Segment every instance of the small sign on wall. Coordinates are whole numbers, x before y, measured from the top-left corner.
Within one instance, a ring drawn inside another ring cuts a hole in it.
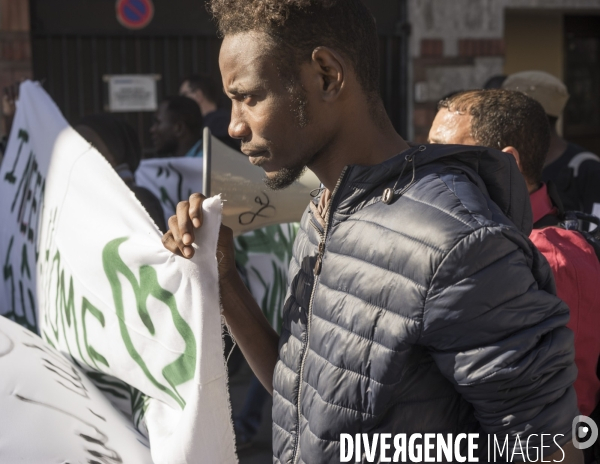
[[[151,0],[117,0],[116,9],[117,18],[120,24],[129,29],[137,30],[146,27],[152,20],[154,13],[154,7]]]
[[[155,111],[157,108],[157,87],[156,83],[161,77],[157,75],[105,75],[104,80],[108,85],[108,93],[109,97],[108,106],[108,111],[113,112],[124,112]]]

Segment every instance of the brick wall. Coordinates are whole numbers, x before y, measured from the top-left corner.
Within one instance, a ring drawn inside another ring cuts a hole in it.
[[[458,42],[458,55],[464,57],[503,56],[504,56],[505,47],[503,39],[460,39]]]
[[[424,39],[421,48],[421,55],[412,59],[413,71],[414,94],[413,113],[413,141],[420,143],[426,142],[429,131],[437,110],[437,104],[439,100],[454,92],[476,88],[481,88],[488,78],[502,72],[503,56],[503,42],[499,40],[477,39],[465,39],[459,41],[459,53],[455,56],[443,56],[443,53],[437,53],[440,49],[440,44],[432,46],[429,39]]]
[[[502,22],[503,18],[503,8],[498,5],[498,1],[503,3],[509,0],[409,0],[409,12],[413,33],[411,39],[413,100],[412,115],[412,139],[416,142],[423,142],[427,140],[430,127],[436,113],[438,101],[453,92],[481,87],[493,75],[502,73],[505,51]]]
[[[574,14],[580,12],[600,12],[600,0],[407,0],[412,33],[410,41],[412,71],[412,139],[417,142],[425,141],[440,98],[454,91],[481,88],[490,77],[504,73],[506,52],[505,35],[506,11],[546,11],[553,14],[558,10]]]
[[[31,44],[29,30],[29,12],[27,0],[0,0],[0,93],[7,86],[24,79],[31,78],[32,74],[31,53]]]

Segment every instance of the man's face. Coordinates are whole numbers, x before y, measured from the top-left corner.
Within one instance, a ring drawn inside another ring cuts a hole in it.
[[[197,102],[199,107],[203,99],[203,93],[199,90],[192,90],[190,86],[188,81],[184,81],[181,86],[179,91],[179,95],[187,97],[192,99]]]
[[[178,146],[177,126],[174,122],[172,117],[168,111],[166,103],[162,103],[159,107],[155,115],[154,122],[150,129],[151,139],[157,154],[164,155],[168,155],[174,153]]]
[[[471,134],[471,126],[472,116],[466,114],[462,114],[455,111],[450,111],[445,108],[443,108],[438,111],[430,130],[428,139],[429,143],[444,144],[478,145]]]
[[[266,173],[268,186],[274,189],[285,188],[295,181],[317,156],[326,143],[329,129],[327,120],[318,109],[318,97],[302,82],[310,79],[310,72],[301,70],[299,81],[286,84],[277,67],[279,61],[265,35],[261,33],[251,32],[224,37],[219,59],[225,93],[232,99],[232,114],[229,135],[242,141],[242,152],[249,156],[251,163],[262,167]]]

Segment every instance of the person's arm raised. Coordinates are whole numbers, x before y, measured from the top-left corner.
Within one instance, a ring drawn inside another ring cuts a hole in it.
[[[217,249],[217,259],[219,263],[219,283],[224,316],[231,331],[244,356],[255,374],[268,391],[272,393],[273,374],[278,355],[278,344],[279,336],[271,326],[238,274],[235,264],[235,255],[232,230],[222,225],[220,231]],[[168,220],[169,231],[163,236],[163,245],[172,252],[189,259],[195,254],[192,245],[195,239],[194,230],[202,226],[202,204],[205,197],[199,194],[193,194],[188,201],[180,202],[177,206],[177,213]]]

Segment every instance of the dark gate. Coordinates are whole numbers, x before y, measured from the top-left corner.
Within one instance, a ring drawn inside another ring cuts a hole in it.
[[[587,16],[565,16],[565,39],[566,43],[565,64],[565,82],[571,95],[564,114],[564,134],[567,139],[599,154],[600,151],[600,16],[594,15]]]
[[[43,81],[46,89],[72,124],[85,115],[104,111],[108,100],[107,89],[102,76],[113,74],[155,74],[160,76],[158,83],[158,97],[177,94],[181,80],[191,73],[209,74],[219,81],[218,54],[220,42],[201,0],[155,0],[155,18],[148,27],[140,31],[128,31],[118,23],[115,13],[115,0],[30,0],[32,24],[32,50],[34,78]],[[396,128],[401,134],[406,135],[407,93],[407,52],[406,0],[380,0],[369,5],[378,19],[381,55],[381,89],[386,108]],[[152,119],[152,113],[117,113],[138,129],[143,148],[150,149],[149,130]]]
[[[66,118],[73,124],[82,116],[104,111],[108,101],[107,86],[103,79],[104,75],[119,74],[155,74],[160,76],[157,85],[159,100],[164,96],[177,94],[182,78],[193,73],[211,74],[216,79],[221,79],[216,64],[220,42],[214,35],[137,35],[133,37],[125,35],[34,34],[32,40],[34,77],[43,81],[46,89],[59,106]],[[144,147],[150,147],[148,130],[152,120],[152,112],[119,113],[118,117],[124,118],[138,130]]]

